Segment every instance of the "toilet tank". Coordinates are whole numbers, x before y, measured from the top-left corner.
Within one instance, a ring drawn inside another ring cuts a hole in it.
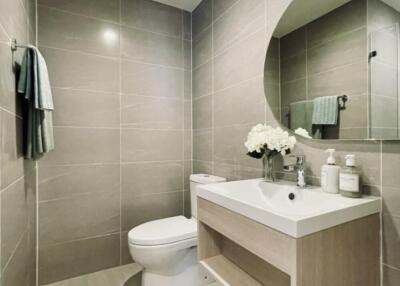
[[[190,177],[190,184],[191,204],[191,211],[192,217],[197,218],[197,186],[200,185],[215,183],[224,182],[226,181],[226,179],[221,177],[209,175],[210,174],[192,174]]]

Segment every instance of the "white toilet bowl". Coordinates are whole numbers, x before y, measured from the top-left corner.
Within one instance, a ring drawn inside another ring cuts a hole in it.
[[[131,230],[128,235],[130,253],[133,259],[144,267],[144,271],[142,277],[142,286],[196,286],[198,277],[197,270],[197,223],[195,219],[188,219],[182,216],[168,218],[152,221],[141,225]]]
[[[193,218],[188,219],[183,216],[179,216],[156,220],[145,223],[134,228],[128,233],[128,240],[130,252],[133,259],[144,267],[142,278],[142,286],[195,286],[199,285],[197,270],[197,198],[196,189],[198,185],[205,184],[222,182],[226,179],[205,174],[190,175],[191,210]]]

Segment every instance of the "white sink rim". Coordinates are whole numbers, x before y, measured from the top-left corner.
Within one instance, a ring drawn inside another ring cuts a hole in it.
[[[343,197],[339,194],[331,194],[323,193],[321,189],[317,187],[310,187],[304,190],[296,190],[303,192],[315,192],[320,197],[346,203],[346,205],[338,205],[334,207],[311,214],[304,214],[297,218],[293,215],[278,212],[270,208],[257,206],[248,201],[238,199],[229,194],[222,191],[228,189],[230,185],[247,184],[251,187],[264,181],[261,179],[234,181],[223,183],[204,185],[198,186],[197,191],[198,196],[242,215],[255,221],[279,231],[295,238],[299,238],[316,232],[376,213],[381,212],[381,198],[372,196],[365,196],[356,199]],[[284,181],[274,183],[264,183],[267,184],[290,186],[295,187],[293,183]]]

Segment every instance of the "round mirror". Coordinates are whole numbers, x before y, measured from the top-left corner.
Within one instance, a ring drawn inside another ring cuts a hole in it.
[[[399,69],[400,17],[400,0],[293,0],[276,27],[267,52],[265,67],[265,93],[271,109],[279,122],[297,134],[313,139],[399,139],[400,133]]]

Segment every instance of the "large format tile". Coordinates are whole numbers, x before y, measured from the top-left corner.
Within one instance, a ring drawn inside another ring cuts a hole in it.
[[[49,153],[40,162],[40,166],[49,165],[83,164],[88,163],[114,163],[119,162],[119,154],[120,138],[118,129],[88,128],[78,128],[54,127],[55,149]]]
[[[118,232],[120,225],[120,213],[119,209],[120,203],[119,189],[115,189],[102,192],[85,193],[81,195],[71,196],[66,198],[40,202],[39,205],[39,239],[40,247],[51,244],[60,243]]]
[[[265,16],[265,1],[238,1],[238,3],[233,6],[223,15],[214,22],[213,29],[213,40],[214,54],[218,54],[225,49],[242,38],[247,36],[265,26],[266,22]]]
[[[298,53],[281,61],[280,66],[280,75],[281,83],[287,83],[287,82],[301,79],[306,78],[307,74],[307,56],[306,58],[307,53],[306,51],[302,51]]]
[[[183,32],[182,25],[182,10],[158,3],[154,1],[142,0],[122,0],[121,5],[122,5],[121,12],[122,10],[121,20],[123,25],[142,29],[171,36],[182,37]]]
[[[193,129],[198,129],[211,128],[212,126],[212,97],[213,96],[209,95],[208,96],[204,96],[193,100]]]
[[[193,68],[195,68],[209,60],[212,56],[212,30],[211,26],[206,29],[200,33],[194,38],[192,42],[193,54],[192,59],[193,57]]]
[[[122,126],[126,127],[162,129],[183,129],[183,101],[179,99],[159,98],[153,97],[124,95],[122,98],[122,109],[121,114]]]
[[[286,59],[306,50],[307,49],[306,34],[306,29],[305,27],[301,27],[296,30],[280,38],[279,45],[279,55],[282,59]]]
[[[212,130],[210,129],[202,129],[200,130],[193,130],[193,159],[199,161],[212,161]]]
[[[26,235],[28,226],[28,205],[27,196],[25,190],[25,186],[24,179],[21,179],[1,192],[1,264],[3,268],[7,264],[23,235]]]
[[[239,82],[259,76],[264,74],[264,62],[266,49],[265,30],[263,29],[253,34],[244,40],[236,44],[215,58],[214,63],[214,86],[216,91],[233,85]]]
[[[310,99],[321,96],[332,95],[339,95],[346,94],[350,96],[353,94],[366,94],[368,85],[367,72],[367,63],[363,61],[357,63],[344,66],[321,73],[309,76],[308,83],[308,95]]]
[[[159,97],[177,98],[182,99],[183,97],[183,78],[184,70],[173,68],[130,61],[124,60],[122,63],[122,92],[137,95]]]
[[[20,50],[15,54],[16,58],[13,59],[13,55],[10,51],[10,47],[8,42],[6,43],[0,43],[0,107],[1,107],[13,113],[21,114],[21,101],[22,103],[21,95],[16,94],[16,77],[13,69],[15,59],[19,65],[21,61],[20,59],[22,54]]]
[[[385,265],[383,265],[383,274],[382,272],[383,278],[383,285],[386,286],[396,286],[399,284],[400,278],[400,269],[398,269]]]
[[[139,61],[150,63],[183,68],[183,50],[182,39],[154,33],[138,29],[127,27],[122,27],[121,33],[122,53],[122,57],[128,58]]]
[[[212,21],[212,0],[205,0],[200,3],[192,13],[192,35],[193,39],[202,31],[210,25],[211,25]]]
[[[265,119],[265,95],[264,91],[263,78],[260,77],[243,83],[234,87],[223,90],[216,93],[215,92],[213,108],[214,106],[214,126],[226,126],[236,124],[244,124],[256,122],[263,122]]]
[[[31,257],[32,253],[29,248],[28,236],[26,232],[20,239],[13,255],[7,266],[3,270],[1,281],[1,286],[31,286],[35,285],[36,280],[33,280],[34,277],[30,276],[30,267],[29,262],[31,261]]]
[[[182,160],[183,156],[182,147],[183,149],[182,130],[157,130],[135,129],[124,129],[122,132],[122,161],[125,162],[150,161],[175,160]]]
[[[213,18],[214,20],[221,16],[224,13],[235,4],[239,0],[219,0],[217,1],[213,1],[213,8],[212,6],[213,12]]]
[[[123,196],[138,196],[161,193],[178,191],[183,190],[183,162],[160,162],[154,163],[150,162],[148,163],[130,163],[122,165],[122,188]]]
[[[39,6],[38,12],[39,18],[38,24],[39,36],[39,45],[79,51],[109,56],[119,56],[119,29],[118,25],[84,16],[76,15],[43,6]]]
[[[21,1],[8,1],[2,0],[4,1],[0,1],[0,22],[6,31],[10,38],[16,38],[20,43],[27,44],[28,38],[28,27],[29,23],[27,18],[25,9]],[[11,53],[9,49],[8,53]]]
[[[119,127],[120,123],[120,108],[119,95],[116,93],[105,93],[95,92],[76,90],[53,88],[53,98],[55,107],[55,111],[53,113],[53,124],[56,126],[68,126],[113,127]]]
[[[9,37],[7,33],[1,24],[0,22],[0,42],[4,42],[5,43],[9,42]]]
[[[113,164],[109,165],[90,165],[58,166],[41,166],[38,172],[39,176],[39,201],[68,198],[86,193],[93,193],[95,194],[107,192],[118,193],[120,186],[120,168],[119,164]]]
[[[182,191],[176,192],[143,196],[137,197],[130,193],[124,193],[124,197],[122,199],[122,229],[127,231],[138,225],[152,220],[175,216],[183,214],[183,189]]]
[[[382,220],[383,225],[382,226],[383,241],[382,242],[382,262],[395,267],[400,269],[400,254],[398,250],[400,246],[400,217],[388,214],[387,215],[383,215]]]
[[[382,182],[384,189],[385,187],[400,188],[400,176],[398,176],[398,171],[400,164],[400,142],[396,141],[383,141],[382,152]]]
[[[187,40],[191,41],[192,39],[192,13],[191,13],[187,11],[183,11],[183,25],[184,39]]]
[[[310,75],[353,63],[367,59],[367,32],[365,27],[344,35],[326,43],[307,50],[307,71]]]
[[[325,42],[334,38],[341,34],[357,29],[366,25],[366,17],[367,13],[366,8],[366,1],[362,0],[349,1],[350,2],[318,19],[308,25],[307,32],[308,47],[312,47]]]
[[[50,80],[53,87],[72,88],[108,92],[115,92],[119,91],[119,60],[77,52],[41,47],[40,49],[46,59],[47,64],[49,71]]]
[[[2,128],[1,137],[2,135],[1,142],[1,188],[3,188],[14,182],[17,179],[22,177],[24,173],[23,145],[22,138],[23,134],[22,125],[22,120],[6,112],[2,111],[1,113],[1,130]]]
[[[39,249],[39,285],[42,285],[80,275],[90,273],[119,265],[120,257],[120,233],[110,235],[65,243],[46,246]]]
[[[63,10],[73,13],[79,14],[87,16],[106,20],[118,23],[120,10],[119,1],[99,0],[87,0],[83,1],[79,0],[70,0],[66,1],[52,0],[38,0],[38,4]]]
[[[192,93],[193,99],[197,98],[201,96],[211,94],[212,90],[213,73],[212,72],[212,61],[209,61],[196,68],[192,71]]]

